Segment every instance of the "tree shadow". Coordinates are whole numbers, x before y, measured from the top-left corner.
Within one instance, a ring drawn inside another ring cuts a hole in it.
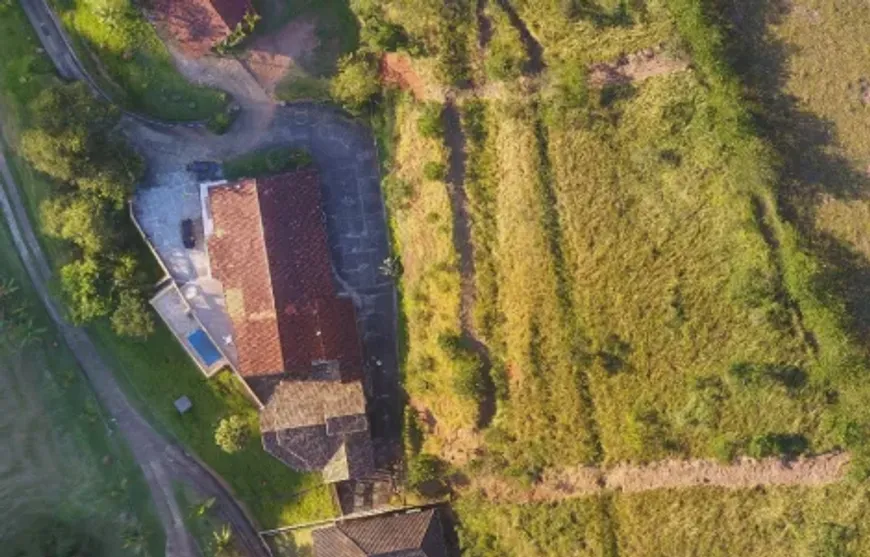
[[[816,215],[820,200],[826,196],[841,200],[870,200],[870,176],[858,170],[840,151],[836,143],[836,123],[805,109],[798,98],[786,92],[790,74],[789,57],[798,52],[798,47],[787,43],[773,35],[769,26],[781,23],[793,10],[790,0],[709,0],[708,7],[725,30],[725,51],[728,62],[742,82],[756,131],[774,148],[778,161],[777,197],[783,216],[797,226],[823,264],[818,292],[823,298],[834,293],[846,301],[852,323],[864,338],[870,337],[870,260],[851,246],[816,226]]]

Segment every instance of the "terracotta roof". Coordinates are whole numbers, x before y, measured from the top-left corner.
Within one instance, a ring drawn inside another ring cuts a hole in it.
[[[250,179],[208,189],[214,232],[209,239],[209,253],[213,275],[223,284],[228,312],[233,325],[235,342],[239,355],[239,372],[248,377],[287,373],[298,378],[311,377],[313,363],[338,360],[342,379],[348,380],[361,377],[362,357],[353,304],[348,298],[339,298],[333,282],[330,257],[320,199],[320,185],[316,171],[308,170],[257,180]]]
[[[212,47],[227,37],[243,18],[246,12],[253,7],[250,0],[152,0],[149,4],[150,13],[157,22],[167,28],[180,47],[189,55],[200,56],[209,52]]]
[[[208,241],[209,257],[213,276],[222,283],[228,313],[233,326],[235,346],[238,352],[239,370],[244,375],[274,374],[283,371],[284,362],[279,339],[278,321],[264,240],[256,182],[248,180],[229,186],[215,187],[208,190],[215,231]]]
[[[339,522],[332,526],[313,530],[314,557],[446,557],[446,551],[440,519],[435,509],[351,520]]]

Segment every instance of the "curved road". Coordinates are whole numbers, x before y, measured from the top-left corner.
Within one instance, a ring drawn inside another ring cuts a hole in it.
[[[376,364],[370,370],[370,409],[376,418],[371,425],[376,442],[392,445],[400,433],[400,402],[395,332],[396,296],[394,285],[379,275],[378,267],[389,252],[376,149],[370,130],[333,109],[317,105],[280,106],[274,103],[245,68],[235,60],[210,58],[191,61],[174,54],[180,71],[193,81],[227,90],[241,106],[241,112],[229,133],[217,137],[199,126],[175,125],[126,112],[121,126],[149,162],[146,181],[155,184],[168,175],[180,171],[189,160],[204,158],[219,159],[275,143],[298,145],[309,150],[321,169],[330,245],[341,284],[355,297],[367,355]],[[172,480],[179,480],[216,499],[216,508],[232,526],[237,540],[249,556],[266,556],[270,553],[250,518],[225,485],[206,465],[154,430],[130,404],[85,331],[68,323],[49,293],[50,270],[33,231],[16,185],[0,152],[0,175],[7,188],[0,187],[0,202],[18,250],[39,295],[81,365],[102,403],[113,417],[144,472],[166,535],[168,556],[192,557],[198,554],[173,495]],[[111,101],[87,73],[57,19],[44,0],[20,0],[23,8],[62,78],[85,81],[96,94]]]

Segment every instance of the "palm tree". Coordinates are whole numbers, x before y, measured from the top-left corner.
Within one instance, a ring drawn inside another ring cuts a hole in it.
[[[135,555],[147,555],[147,539],[145,534],[141,528],[135,523],[130,523],[125,528],[123,534],[123,547]]]
[[[236,554],[235,553],[232,546],[233,538],[233,533],[229,525],[225,525],[219,530],[213,532],[214,550],[214,554],[219,557],[229,557]]]

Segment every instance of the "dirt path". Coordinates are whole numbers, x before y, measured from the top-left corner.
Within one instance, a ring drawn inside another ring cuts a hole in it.
[[[851,457],[848,453],[839,452],[820,455],[788,462],[775,458],[759,460],[743,459],[731,465],[705,460],[667,460],[645,465],[621,464],[609,469],[590,467],[577,467],[545,472],[541,480],[526,489],[493,477],[476,479],[467,488],[479,490],[492,501],[530,503],[549,502],[598,494],[607,491],[635,493],[660,489],[682,489],[698,487],[718,487],[732,489],[747,489],[759,486],[820,486],[837,482],[844,477]]]
[[[521,19],[509,0],[494,0],[507,15],[512,26],[516,28],[519,33],[529,59],[524,72],[528,74],[540,74],[546,67],[543,58],[543,49],[540,43],[534,37],[531,33],[523,20]]]
[[[477,424],[480,428],[488,426],[495,414],[495,402],[494,387],[490,378],[491,361],[487,347],[476,335],[474,324],[473,313],[476,295],[474,255],[467,195],[465,189],[466,162],[465,137],[462,127],[460,114],[453,98],[448,96],[443,109],[443,121],[445,132],[445,142],[448,152],[448,167],[447,182],[453,220],[453,244],[459,259],[460,283],[460,321],[463,339],[478,356],[484,369],[485,391],[480,404]]]

